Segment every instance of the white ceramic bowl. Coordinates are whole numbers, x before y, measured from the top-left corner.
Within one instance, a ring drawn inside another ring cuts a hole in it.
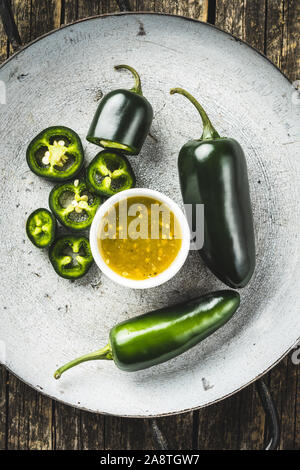
[[[190,232],[186,217],[177,204],[171,199],[162,193],[157,191],[144,188],[135,188],[120,192],[106,200],[99,208],[93,220],[90,231],[90,241],[91,249],[95,262],[103,273],[113,281],[123,286],[136,289],[142,289],[154,287],[163,284],[174,276],[180,269],[186,260],[190,246]],[[181,229],[182,241],[181,247],[175,259],[166,270],[154,277],[143,280],[134,280],[123,277],[110,269],[103,259],[98,247],[98,242],[99,226],[103,217],[113,205],[122,200],[128,198],[137,196],[153,198],[167,205],[174,214],[178,221]]]

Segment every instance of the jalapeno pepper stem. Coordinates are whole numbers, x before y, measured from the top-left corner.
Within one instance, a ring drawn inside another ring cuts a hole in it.
[[[55,379],[59,379],[64,372],[69,369],[79,364],[87,361],[98,360],[111,360],[112,358],[112,353],[111,348],[109,344],[108,343],[105,347],[96,351],[79,357],[73,360],[62,366],[55,371],[54,376]]]
[[[143,95],[141,86],[141,82],[140,77],[136,70],[130,66],[123,64],[119,65],[115,65],[117,66],[113,67],[117,70],[122,69],[126,69],[130,71],[134,77],[135,81],[134,87],[129,91],[131,91],[140,95]]]
[[[170,90],[170,94],[173,94],[177,93],[182,95],[186,97],[195,107],[198,111],[201,117],[203,125],[203,132],[201,137],[200,140],[219,138],[221,137],[213,126],[207,114],[204,109],[201,105],[190,93],[185,90],[181,88],[174,88]]]

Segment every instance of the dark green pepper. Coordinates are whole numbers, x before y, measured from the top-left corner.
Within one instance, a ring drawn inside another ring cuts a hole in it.
[[[135,79],[135,84],[133,88],[129,90],[125,89],[117,89],[107,94],[101,101],[96,112],[87,135],[87,140],[102,147],[118,149],[124,153],[138,155],[149,132],[153,116],[153,110],[151,105],[142,93],[140,78],[137,72],[131,67],[127,65],[117,65],[114,69],[128,69],[133,75]]]
[[[27,220],[26,225],[26,231],[27,235],[30,240],[36,247],[40,248],[44,248],[49,246],[53,243],[55,236],[57,223],[55,218],[51,212],[43,208],[39,208],[30,214]]]
[[[86,180],[89,186],[93,189],[96,194],[102,195],[108,197],[113,195],[120,191],[132,188],[135,184],[135,177],[128,159],[112,150],[104,150],[95,156],[89,165],[86,172]]]
[[[171,94],[180,93],[189,99],[194,105],[202,118],[203,126],[203,132],[200,139],[189,141],[181,148],[178,159],[178,165],[181,188],[184,203],[193,205],[194,213],[196,204],[204,204],[204,244],[200,252],[206,264],[219,279],[229,286],[236,288],[244,287],[251,279],[255,266],[255,240],[246,161],[244,153],[239,143],[234,139],[219,136],[201,105],[186,91],[180,88],[171,89]],[[192,232],[195,227],[192,223]]]
[[[85,230],[90,226],[101,201],[100,197],[89,190],[85,182],[77,179],[73,182],[70,182],[55,186],[51,191],[49,197],[49,206],[56,217],[64,226],[73,230]]]
[[[99,350],[76,359],[59,368],[54,375],[56,379],[60,378],[61,374],[68,369],[86,361],[104,359],[113,359],[118,368],[125,371],[136,371],[154,366],[169,360],[181,354],[194,346],[225,324],[232,316],[240,305],[240,295],[236,292],[227,290],[211,293],[183,303],[153,311],[125,321],[113,327],[110,332],[108,345]]]
[[[76,279],[80,278],[86,274],[93,262],[93,259],[90,247],[89,241],[86,237],[67,235],[56,240],[49,250],[49,258],[52,265],[58,275],[67,279]]]
[[[84,159],[84,155],[81,141],[76,132],[69,128],[62,126],[54,126],[46,129],[39,133],[30,143],[27,149],[26,157],[29,168],[37,175],[53,181],[65,181],[73,177],[79,173],[82,168]]]

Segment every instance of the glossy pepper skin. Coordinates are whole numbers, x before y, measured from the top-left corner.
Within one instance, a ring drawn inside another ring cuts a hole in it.
[[[230,319],[238,308],[240,303],[240,297],[237,292],[226,290],[208,294],[180,304],[159,309],[125,321],[113,327],[109,335],[109,344],[100,350],[81,357],[70,362],[56,371],[54,377],[58,379],[64,371],[86,361],[104,359],[113,359],[118,368],[128,372],[132,372],[151,367],[169,360],[181,354],[194,346],[221,327]]]
[[[93,259],[88,239],[85,237],[68,235],[58,238],[50,248],[49,253],[49,259],[54,269],[59,276],[68,279],[78,279],[85,275],[93,263]],[[76,261],[75,263],[71,254],[72,252]]]
[[[130,164],[130,163],[126,157],[119,154],[113,150],[104,150],[96,155],[94,159],[89,164],[86,171],[86,180],[89,187],[97,194],[102,196],[109,197],[121,191],[129,189],[135,186],[135,176]]]
[[[246,160],[243,150],[238,142],[232,138],[220,137],[212,125],[202,106],[187,92],[179,88],[172,89],[170,94],[179,93],[185,96],[192,102],[199,112],[203,123],[203,133],[200,139],[187,142],[180,151],[178,159],[178,167],[182,196],[185,204],[204,204],[204,244],[200,252],[205,263],[218,278],[230,287],[239,288],[246,286],[251,278],[255,268],[255,241]]]
[[[75,176],[81,171],[84,160],[84,155],[81,141],[79,136],[72,129],[62,126],[54,126],[45,129],[36,136],[30,143],[27,149],[26,157],[29,168],[37,175],[52,181],[58,181],[63,182]]]
[[[127,65],[117,65],[114,69],[128,69],[133,75],[135,79],[135,84],[133,88],[129,90],[125,89],[117,89],[107,94],[101,101],[96,112],[86,137],[88,141],[105,148],[113,148],[127,154],[138,155],[149,132],[153,117],[153,110],[151,105],[142,93],[140,78],[137,72],[131,67]]]
[[[36,247],[41,248],[45,248],[50,246],[53,242],[55,238],[57,224],[54,215],[48,210],[44,208],[39,208],[30,214],[27,220],[26,225],[26,231],[27,235],[30,240]]]
[[[102,202],[98,195],[91,193],[86,184],[83,180],[74,180],[74,182],[70,182],[57,185],[51,190],[49,197],[49,207],[61,224],[70,229],[76,231],[85,230],[90,226],[98,208]]]

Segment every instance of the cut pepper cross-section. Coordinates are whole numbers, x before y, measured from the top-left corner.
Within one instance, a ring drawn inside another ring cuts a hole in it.
[[[32,140],[28,147],[26,156],[29,167],[37,175],[53,181],[65,181],[78,174],[82,167],[84,159],[84,155],[81,141],[78,135],[72,129],[62,126],[54,126],[44,130]]]
[[[59,276],[69,279],[76,279],[82,277],[89,269],[93,261],[92,255],[89,242],[87,238],[83,237],[68,235],[69,236],[64,236],[58,239],[49,250],[49,258],[55,270]]]
[[[92,188],[95,193],[104,196],[112,196],[118,192],[132,188],[135,184],[135,176],[127,158],[113,151],[107,151],[105,150],[96,155],[87,168],[86,177],[88,185]]]
[[[50,193],[49,198],[49,206],[56,217],[64,226],[74,230],[85,230],[90,226],[101,201],[99,196],[90,192],[85,182],[77,179],[73,181],[55,186]]]
[[[26,232],[28,237],[34,245],[40,248],[44,248],[50,246],[53,242],[55,237],[56,227],[56,219],[51,212],[43,208],[39,208],[30,214],[27,220],[26,225]]]

